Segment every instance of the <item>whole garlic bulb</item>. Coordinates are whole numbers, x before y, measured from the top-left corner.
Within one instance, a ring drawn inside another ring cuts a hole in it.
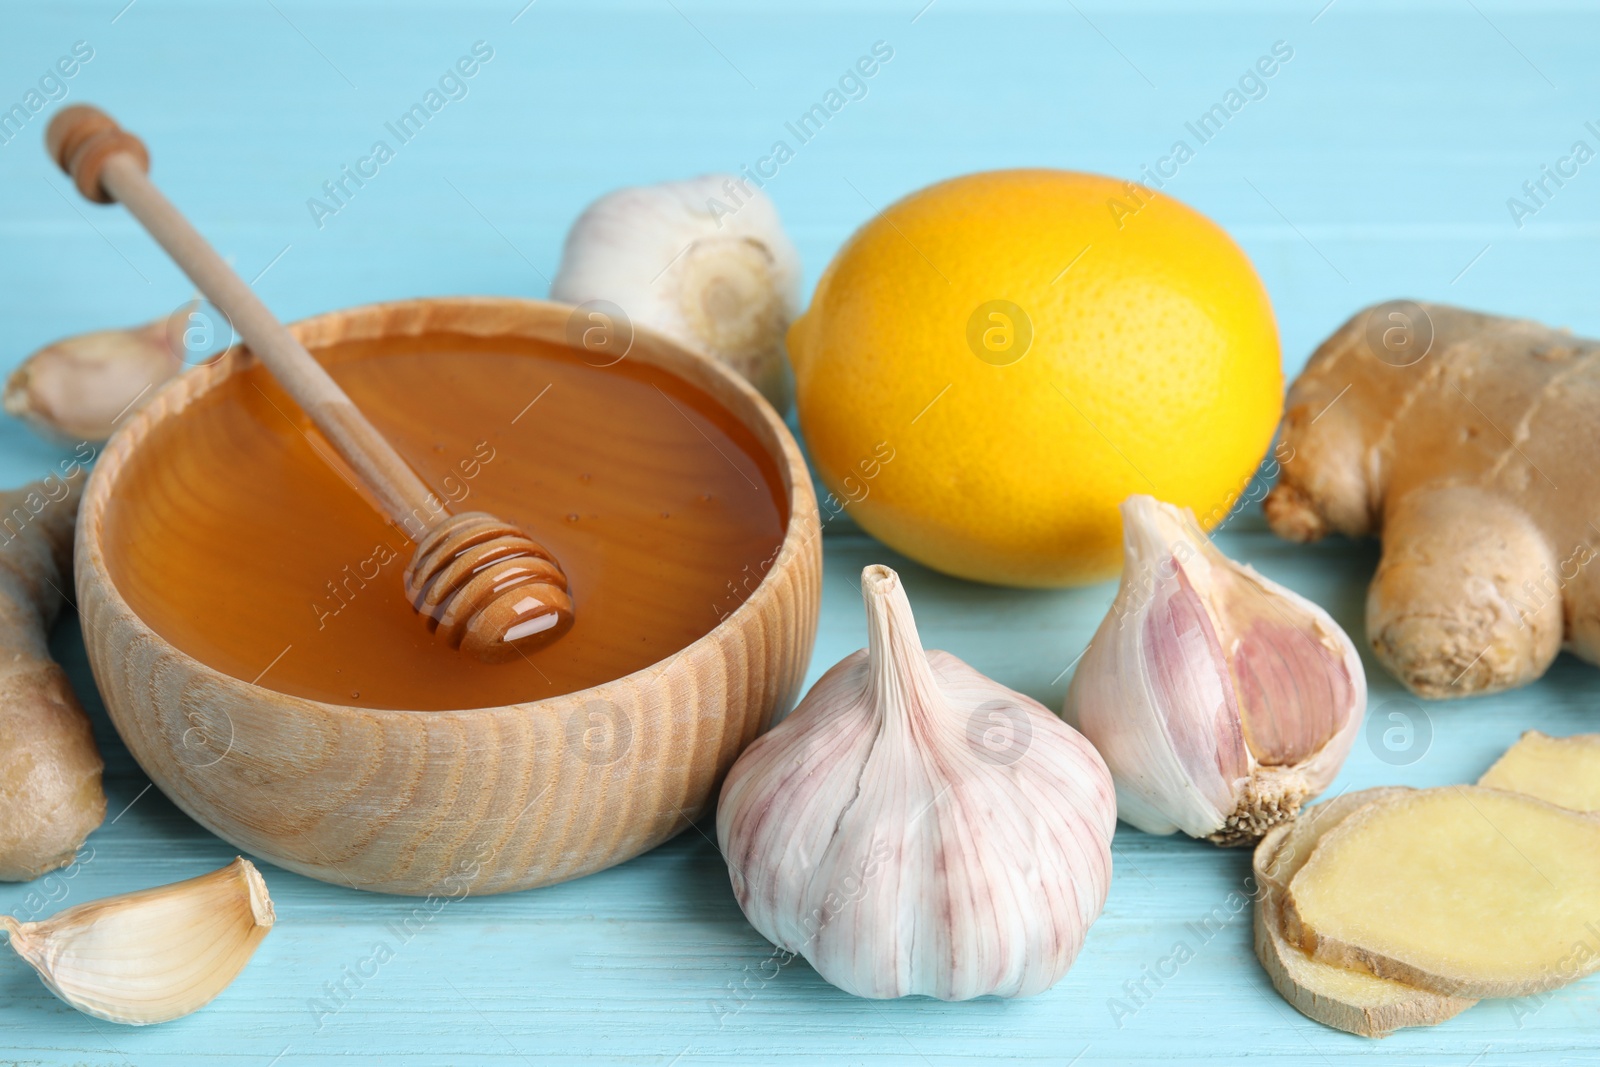
[[[591,204],[569,230],[558,272],[550,287],[550,298],[575,305],[603,299],[617,305],[634,323],[652,327],[685,345],[725,363],[751,382],[782,413],[789,407],[793,386],[784,341],[788,326],[798,313],[800,273],[799,255],[783,229],[771,199],[744,179],[713,173],[682,181],[615,190]]]
[[[1104,903],[1111,871],[1110,842],[1116,818],[1110,775],[1089,742],[1036,702],[989,679],[947,652],[924,652],[899,577],[885,566],[868,566],[860,582],[868,614],[869,646],[829,669],[786,720],[747,749],[732,769],[721,793],[716,827],[738,902],[752,925],[774,944],[805,957],[824,979],[852,994],[879,999],[921,994],[945,1000],[1036,994],[1064,976]]]
[[[1365,676],[1357,653],[1345,632],[1316,604],[1226,558],[1207,538],[1190,511],[1137,494],[1123,503],[1125,559],[1119,594],[1080,661],[1066,697],[1065,717],[1095,744],[1113,772],[1120,818],[1152,834],[1184,833],[1228,845],[1251,843],[1326,787],[1342,765],[1361,726],[1366,700]]]

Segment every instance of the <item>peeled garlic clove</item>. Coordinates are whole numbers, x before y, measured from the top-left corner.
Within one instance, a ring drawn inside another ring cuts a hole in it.
[[[102,441],[109,437],[117,424],[184,367],[180,337],[192,304],[178,310],[173,316],[131,328],[92,332],[61,339],[31,354],[8,378],[2,401],[6,412],[24,420],[47,437],[69,443]]]
[[[1111,871],[1110,843],[1116,816],[1110,775],[1089,742],[1038,703],[987,678],[947,652],[924,652],[899,576],[884,566],[865,568],[860,582],[868,614],[869,647],[844,659],[821,678],[789,717],[746,750],[731,770],[720,797],[716,827],[738,902],[754,928],[777,945],[805,957],[825,980],[859,997],[888,998],[920,994],[955,1001],[984,995],[1023,996],[1045,991],[1065,974],[1104,903]]]
[[[588,206],[567,236],[561,264],[549,291],[552,299],[578,305],[602,299],[620,307],[633,323],[647,326],[728,365],[752,383],[782,413],[792,398],[792,375],[785,356],[784,337],[798,311],[800,272],[798,254],[784,231],[771,200],[746,179],[716,173],[682,181],[616,190]]]
[[[239,857],[225,868],[186,881],[76,905],[43,922],[22,922],[0,915],[0,928],[9,932],[11,947],[38,972],[47,988],[79,1011],[113,1022],[140,1025],[169,1021],[199,1010],[235,979],[274,923],[274,910],[263,879],[251,863]]]
[[[1125,564],[1117,598],[1079,663],[1066,698],[1065,717],[1093,742],[1112,770],[1121,819],[1152,834],[1184,833],[1226,845],[1255,841],[1273,824],[1293,817],[1303,802],[1321,792],[1338,772],[1359,730],[1367,700],[1364,673],[1352,642],[1330,616],[1315,604],[1220,554],[1188,511],[1136,494],[1123,503]]]

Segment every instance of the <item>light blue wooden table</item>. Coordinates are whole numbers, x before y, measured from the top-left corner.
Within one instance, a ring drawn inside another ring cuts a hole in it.
[[[975,169],[1041,164],[1136,176],[1279,40],[1294,56],[1167,187],[1229,228],[1256,260],[1278,308],[1288,371],[1357,306],[1394,296],[1453,301],[1600,332],[1595,280],[1600,162],[1589,163],[1518,224],[1506,202],[1581,139],[1600,149],[1600,10],[1593,5],[1446,0],[1437,3],[1025,4],[1006,7],[921,0],[853,4],[533,3],[428,4],[107,0],[51,6],[0,3],[0,109],[19,101],[78,41],[93,54],[65,84],[68,99],[102,103],[151,144],[160,183],[286,318],[379,299],[446,293],[544,294],[567,224],[590,198],[611,187],[750,165],[877,40],[894,58],[768,185],[805,258],[809,283],[870,208],[936,179]],[[280,921],[243,977],[206,1011],[162,1028],[124,1029],[73,1013],[0,953],[0,1062],[87,1064],[941,1063],[1002,1057],[1045,1063],[1330,1063],[1363,1056],[1398,1063],[1480,1065],[1600,1062],[1600,1009],[1595,982],[1575,984],[1520,1017],[1507,1002],[1486,1002],[1446,1025],[1373,1043],[1309,1023],[1277,998],[1254,959],[1243,912],[1128,1016],[1113,1008],[1197,921],[1244,885],[1247,855],[1118,828],[1111,898],[1071,973],[1050,993],[1022,1002],[864,1002],[830,988],[799,960],[772,975],[768,947],[740,916],[707,824],[620,868],[552,889],[451,903],[403,944],[387,926],[416,902],[362,894],[265,867]],[[123,213],[82,204],[40,149],[46,111],[0,149],[0,364],[62,334],[147,320],[187,300],[190,287]],[[811,677],[865,641],[853,573],[879,560],[903,572],[926,639],[1053,707],[1114,589],[1027,593],[979,587],[934,575],[843,526],[827,539],[822,621]],[[1338,786],[1469,781],[1527,727],[1558,734],[1600,728],[1600,672],[1564,657],[1541,683],[1505,696],[1418,708],[1370,661],[1374,714],[1408,711],[1420,728],[1407,752],[1359,741]],[[0,888],[0,912],[20,910],[40,890],[67,903],[202,873],[234,854],[151,789],[106,722],[70,618],[54,642],[92,712],[108,766],[109,816],[72,878]],[[1273,540],[1251,510],[1221,535],[1223,548],[1325,605],[1357,636],[1374,550],[1342,543],[1300,549]],[[494,57],[425,129],[319,229],[305,203],[479,40]],[[59,455],[15,423],[0,419],[0,482],[45,475]],[[395,956],[329,1013],[316,1004],[385,939]]]

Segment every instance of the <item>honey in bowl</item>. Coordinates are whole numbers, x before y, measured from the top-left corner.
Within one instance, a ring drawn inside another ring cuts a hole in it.
[[[404,596],[402,575],[414,545],[375,512],[303,414],[259,365],[233,374],[158,425],[122,470],[103,533],[109,574],[133,611],[171,644],[225,674],[294,696],[359,707],[429,710],[500,706],[572,693],[659,663],[708,633],[754,589],[782,542],[788,519],[779,471],[749,429],[710,396],[669,372],[633,360],[595,367],[579,351],[534,339],[435,334],[336,344],[317,353],[334,378],[453,512],[484,511],[518,524],[560,560],[570,583],[577,622],[559,641],[508,663],[484,664],[435,638]]]

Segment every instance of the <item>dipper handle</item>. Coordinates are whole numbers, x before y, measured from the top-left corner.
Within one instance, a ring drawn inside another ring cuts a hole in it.
[[[59,167],[71,177],[82,195],[93,202],[110,204],[115,198],[102,186],[101,177],[106,161],[114,154],[126,153],[135,160],[140,171],[147,174],[149,169],[149,154],[141,139],[123,130],[107,113],[88,105],[73,105],[62,110],[51,122],[46,133],[47,150]]]
[[[122,202],[214,305],[223,311],[255,356],[290,394],[373,495],[386,517],[418,545],[405,580],[414,605],[449,642],[489,660],[513,659],[516,652],[548,643],[569,630],[574,616],[564,574],[548,551],[512,526],[493,520],[475,525],[472,537],[322,367],[148,178],[149,155],[142,142],[97,108],[76,104],[57,113],[46,133],[47,150],[86,198],[99,203]]]
[[[423,532],[417,526],[437,514],[437,499],[317,362],[148,178],[149,156],[141,140],[121,129],[106,113],[85,104],[64,108],[49,125],[46,137],[50,153],[86,197],[98,203],[122,202],[216,307],[222,310],[252,351],[309,416],[377,498],[388,518],[417,541]]]

